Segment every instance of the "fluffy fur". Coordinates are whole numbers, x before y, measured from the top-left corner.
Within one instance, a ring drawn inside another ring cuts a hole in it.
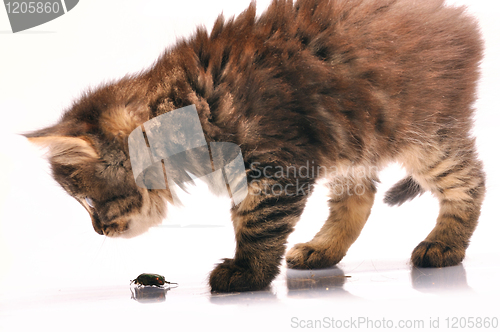
[[[89,211],[96,232],[110,236],[133,236],[160,222],[166,214],[164,200],[173,200],[168,190],[144,190],[136,186],[132,175],[126,137],[135,128],[158,115],[192,104],[196,106],[207,142],[232,142],[240,146],[247,171],[249,196],[231,210],[237,246],[234,258],[225,260],[212,271],[209,282],[212,290],[224,292],[264,289],[276,277],[285,251],[286,240],[303,211],[307,197],[319,177],[328,176],[331,182],[330,215],[320,232],[308,243],[296,245],[285,257],[289,268],[306,269],[323,268],[338,263],[358,236],[370,213],[376,189],[377,171],[390,162],[399,162],[407,169],[409,176],[388,192],[386,203],[399,204],[429,190],[439,199],[441,208],[435,228],[412,254],[413,265],[425,267],[440,267],[461,263],[478,219],[485,190],[485,177],[470,134],[476,85],[483,46],[476,22],[465,13],[465,8],[446,7],[441,0],[412,1],[404,0],[275,0],[261,17],[256,17],[254,4],[235,19],[218,18],[210,34],[200,27],[191,38],[183,40],[162,55],[150,69],[87,93],[70,108],[56,125],[27,135],[31,140],[50,146],[50,159],[55,179]],[[93,200],[93,208],[86,202],[86,196]],[[298,172],[282,172],[291,169],[304,171]]]

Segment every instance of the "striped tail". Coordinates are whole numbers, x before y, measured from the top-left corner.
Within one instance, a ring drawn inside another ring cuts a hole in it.
[[[414,180],[410,175],[394,185],[390,190],[386,192],[383,202],[391,206],[398,205],[398,206],[409,200],[411,200],[425,192],[425,190],[417,183]]]

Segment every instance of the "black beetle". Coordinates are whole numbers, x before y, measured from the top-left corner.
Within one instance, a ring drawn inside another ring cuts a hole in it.
[[[173,284],[177,285],[177,283],[174,283],[166,281],[164,276],[157,274],[141,273],[136,279],[132,280],[131,280],[130,284],[134,283],[135,284],[141,286],[152,286],[159,287],[163,288],[164,287],[168,284],[168,285]]]

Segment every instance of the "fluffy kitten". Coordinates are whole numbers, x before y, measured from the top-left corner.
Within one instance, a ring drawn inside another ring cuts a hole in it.
[[[441,267],[460,263],[476,226],[485,190],[485,177],[470,134],[476,85],[483,46],[476,22],[464,13],[464,8],[446,7],[441,0],[296,0],[274,0],[265,13],[256,18],[254,4],[235,19],[218,18],[210,34],[202,28],[164,53],[150,69],[84,94],[63,116],[57,125],[26,135],[32,141],[49,147],[54,179],[89,212],[95,232],[109,236],[134,236],[161,222],[166,215],[165,200],[172,201],[170,190],[149,190],[138,187],[133,178],[127,143],[127,136],[141,124],[159,115],[192,104],[196,107],[207,142],[231,142],[240,146],[245,163],[249,192],[245,200],[231,209],[237,245],[234,258],[226,259],[212,271],[209,282],[212,290],[224,292],[258,290],[267,287],[278,273],[287,238],[302,213],[310,190],[319,177],[329,176],[331,183],[330,214],[324,226],[310,242],[296,245],[286,256],[287,267],[301,269],[325,268],[339,262],[360,233],[370,213],[376,189],[377,171],[390,162],[400,162],[410,174],[386,194],[386,202],[392,205],[401,203],[429,190],[440,200],[440,211],[435,228],[414,250],[411,258],[414,266]]]

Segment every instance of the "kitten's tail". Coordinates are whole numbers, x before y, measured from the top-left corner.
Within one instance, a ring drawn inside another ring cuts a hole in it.
[[[393,187],[386,192],[383,202],[391,206],[398,205],[398,206],[409,200],[411,200],[420,195],[424,193],[425,191],[410,175],[394,185]]]

